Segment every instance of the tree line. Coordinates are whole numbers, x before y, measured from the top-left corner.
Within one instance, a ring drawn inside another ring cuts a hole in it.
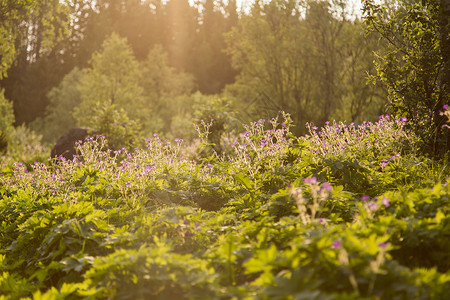
[[[214,120],[211,126],[217,137],[243,121],[272,117],[280,110],[290,113],[295,125],[294,134],[304,134],[306,121],[321,125],[332,119],[350,122],[372,121],[387,110],[433,128],[434,132],[423,136],[435,151],[437,142],[445,139],[441,126],[446,121],[436,115],[448,98],[448,89],[441,75],[445,66],[445,53],[439,45],[445,45],[445,1],[388,0],[381,4],[365,0],[363,12],[354,12],[345,0],[289,0],[253,1],[248,10],[239,10],[235,1],[141,0],[43,0],[39,1],[3,1],[0,9],[1,73],[2,100],[0,107],[4,112],[1,124],[25,124],[44,136],[44,140],[51,141],[70,126],[85,126],[102,129],[120,142],[133,136],[160,133],[183,137],[193,135],[186,130],[202,120]],[[412,49],[428,55],[414,56]],[[6,125],[2,125],[3,136],[7,132]]]

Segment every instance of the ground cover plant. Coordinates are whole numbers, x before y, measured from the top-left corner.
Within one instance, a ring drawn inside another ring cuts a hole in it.
[[[366,299],[447,299],[450,286],[450,232],[448,168],[444,160],[437,161],[421,156],[418,151],[420,139],[407,129],[408,120],[384,115],[375,123],[365,122],[359,125],[332,122],[319,129],[311,123],[306,124],[309,133],[301,137],[293,136],[289,115],[281,113],[278,117],[243,125],[241,134],[228,135],[219,155],[208,141],[212,122],[196,125],[203,142],[202,155],[195,153],[180,139],[168,141],[156,134],[147,139],[144,148],[108,150],[108,142],[102,135],[79,142],[79,156],[72,161],[61,158],[51,163],[3,160],[0,167],[0,299]]]

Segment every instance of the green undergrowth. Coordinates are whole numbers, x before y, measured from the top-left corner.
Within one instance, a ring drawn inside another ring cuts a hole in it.
[[[51,163],[2,163],[0,169],[0,299],[363,299],[447,299],[450,288],[450,229],[448,169],[445,161],[435,161],[421,156],[416,152],[418,139],[405,129],[405,120],[395,120],[383,115],[378,122],[359,125],[329,124],[320,129],[309,123],[309,135],[297,138],[291,134],[289,117],[285,115],[279,118],[248,124],[223,153],[200,159],[187,155],[182,140],[164,141],[156,135],[148,139],[146,147],[133,150],[107,150],[107,141],[102,137],[85,140],[79,147],[80,156],[71,161],[61,160]],[[209,133],[199,128],[200,136],[205,138]]]

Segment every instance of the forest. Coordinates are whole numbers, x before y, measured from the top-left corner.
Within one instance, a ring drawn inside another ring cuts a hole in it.
[[[0,300],[19,299],[338,299],[448,299],[450,279],[450,0],[363,0],[359,3],[349,0],[257,0],[242,2],[234,0],[2,0],[0,4]],[[75,155],[54,154],[54,144],[73,127],[88,131],[88,136],[70,142]]]

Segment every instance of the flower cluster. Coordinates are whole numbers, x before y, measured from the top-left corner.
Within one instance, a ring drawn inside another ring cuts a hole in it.
[[[259,121],[248,124],[243,124],[245,132],[240,134],[232,143],[232,147],[235,155],[228,155],[226,159],[239,168],[243,163],[251,176],[255,176],[264,164],[264,168],[271,170],[280,162],[280,158],[287,150],[291,142],[289,139],[290,133],[291,120],[289,114],[282,112],[283,121],[279,122],[279,117],[273,118],[269,120],[260,119]]]
[[[365,121],[361,124],[357,125],[353,123],[347,125],[341,122],[326,122],[325,127],[319,128],[312,123],[305,123],[310,133],[304,139],[310,142],[310,152],[315,155],[326,157],[332,155],[345,155],[351,152],[362,156],[373,157],[391,157],[382,162],[384,167],[392,158],[407,150],[413,152],[416,148],[417,139],[414,134],[406,129],[407,119],[402,117],[394,119],[387,115],[382,115],[376,123]]]
[[[294,187],[290,189],[290,195],[295,199],[298,211],[303,224],[311,223],[310,222],[319,218],[319,223],[325,224],[327,222],[320,218],[321,208],[324,202],[328,199],[331,194],[333,189],[331,185],[327,182],[320,183],[316,177],[308,177],[303,180],[305,187]],[[306,198],[303,193],[306,186],[311,199]]]

